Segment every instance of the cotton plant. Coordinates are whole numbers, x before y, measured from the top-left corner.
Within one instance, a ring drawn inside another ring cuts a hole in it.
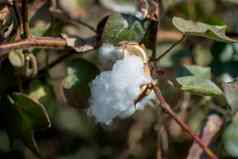
[[[112,69],[110,70],[104,71],[95,78],[92,82],[90,87],[91,91],[89,114],[93,115],[98,123],[102,123],[108,125],[112,123],[113,119],[118,118],[122,119],[130,116],[135,113],[139,109],[144,109],[145,106],[149,105],[150,101],[154,98],[154,94],[151,92],[142,99],[137,102],[135,102],[140,95],[143,90],[143,86],[145,86],[153,81],[147,69],[146,60],[146,55],[142,48],[138,45],[123,45],[119,47],[114,46],[109,44],[104,44],[99,51],[99,57],[104,64],[108,62],[113,62]],[[132,46],[133,49],[130,49],[126,46]]]

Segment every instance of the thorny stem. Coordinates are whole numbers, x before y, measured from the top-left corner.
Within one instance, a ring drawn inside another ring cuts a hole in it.
[[[166,50],[158,57],[153,59],[152,57],[151,61],[159,61],[172,50],[172,49],[185,40],[186,36],[186,34],[183,34],[183,35],[180,40],[177,41],[173,44]]]
[[[160,90],[159,87],[153,84],[150,84],[153,86],[151,86],[160,102],[160,105],[166,113],[167,113],[179,124],[182,129],[188,133],[199,146],[203,149],[210,159],[218,159],[218,158],[208,146],[200,139],[198,135],[192,132],[192,131],[186,123],[177,117],[176,113],[172,110],[169,104],[167,103]]]

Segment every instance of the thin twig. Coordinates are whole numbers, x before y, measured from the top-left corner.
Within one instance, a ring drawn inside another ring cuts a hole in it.
[[[156,95],[160,102],[160,105],[166,113],[167,113],[180,125],[182,129],[188,133],[197,143],[205,152],[208,156],[211,159],[218,159],[218,158],[206,144],[200,139],[198,135],[192,132],[192,131],[187,124],[183,123],[185,122],[183,121],[177,117],[176,113],[172,110],[169,104],[167,103],[160,90],[159,87],[153,84],[153,86],[151,86],[153,89]]]
[[[184,34],[181,39],[176,42],[173,44],[165,51],[158,57],[154,59],[151,59],[151,61],[159,61],[166,55],[175,47],[179,44],[186,38],[186,34]]]
[[[48,37],[33,37],[23,40],[21,40],[17,42],[9,43],[0,45],[0,57],[1,57],[9,53],[10,50],[17,49],[21,49],[38,48],[43,48],[62,49],[67,49],[65,48],[73,49],[67,45],[67,41],[66,40],[62,38]],[[93,36],[90,40],[86,40],[79,46],[77,46],[78,50],[82,45],[82,48],[86,46],[93,46],[91,47],[86,47],[89,49],[82,49],[82,53],[83,52],[89,51],[96,48],[97,43],[96,42],[97,38],[96,35],[94,39]]]

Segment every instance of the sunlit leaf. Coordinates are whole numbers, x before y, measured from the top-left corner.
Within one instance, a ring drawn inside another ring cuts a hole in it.
[[[211,80],[203,79],[200,78],[195,76],[190,76],[186,77],[181,77],[176,79],[179,84],[182,86],[179,88],[185,91],[188,91],[194,94],[201,95],[213,96],[216,95],[222,95],[222,92],[220,88],[213,82]]]
[[[195,22],[190,20],[186,20],[182,18],[178,17],[173,17],[172,21],[174,25],[177,29],[183,33],[190,35],[198,36],[203,37],[214,40],[226,42],[237,42],[237,40],[232,39],[227,36],[226,36],[225,32],[226,30],[226,26],[223,26],[211,25],[200,22]]]
[[[211,72],[210,68],[206,67],[194,66],[185,65],[184,67],[179,69],[179,71],[177,71],[177,76],[176,80],[179,84],[180,85],[180,89],[186,91],[193,93],[193,94],[202,95],[214,96],[215,95],[222,95],[222,91],[221,90],[215,83],[211,81]]]
[[[183,65],[185,66],[181,67],[178,69],[176,75],[177,73],[177,77],[190,76],[195,76],[202,79],[211,79],[211,69],[208,67],[204,67],[193,65]]]

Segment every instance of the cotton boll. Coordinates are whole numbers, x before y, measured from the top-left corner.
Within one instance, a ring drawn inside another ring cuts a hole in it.
[[[137,56],[132,55],[130,56],[126,56],[122,59],[115,62],[111,71],[106,71],[97,76],[95,80],[91,83],[91,92],[89,113],[95,117],[97,122],[101,123],[110,124],[114,118],[118,117],[120,118],[124,118],[128,117],[134,113],[138,109],[143,109],[146,104],[151,100],[152,96],[147,97],[141,101],[135,106],[134,103],[135,99],[139,96],[142,85],[152,82],[151,77],[144,72],[144,64],[142,59]]]
[[[101,63],[103,68],[106,69],[111,68],[114,62],[119,59],[123,57],[122,49],[118,48],[120,47],[113,46],[115,45],[104,43],[106,44],[104,44],[100,47],[98,52],[99,58],[100,63]]]

